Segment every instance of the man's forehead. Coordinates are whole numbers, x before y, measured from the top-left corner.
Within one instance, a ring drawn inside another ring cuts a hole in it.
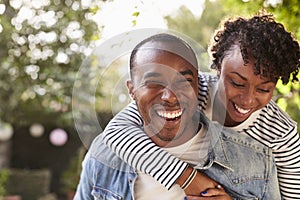
[[[139,54],[143,56],[148,56],[143,53],[150,53],[165,52],[170,53],[179,57],[180,57],[188,62],[196,68],[198,67],[197,64],[197,60],[193,50],[183,43],[177,42],[171,41],[173,42],[167,41],[150,41],[138,48],[137,57]]]
[[[156,63],[148,63],[146,64],[136,68],[135,70],[137,70],[136,72],[140,73],[142,79],[153,78],[162,78],[167,79],[172,78],[170,79],[179,78],[183,78],[183,76],[188,76],[188,75],[196,77],[197,76],[197,72],[194,70],[190,68],[175,68],[168,66]]]

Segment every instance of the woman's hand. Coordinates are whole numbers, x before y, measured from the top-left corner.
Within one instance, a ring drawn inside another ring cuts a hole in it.
[[[188,196],[183,200],[232,200],[232,199],[219,184],[216,188],[211,188],[201,193],[201,196]]]
[[[196,196],[200,196],[200,194],[204,191],[206,191],[211,188],[215,188],[218,184],[218,183],[209,177],[205,174],[201,172],[197,171],[196,177],[193,180],[190,184],[184,191],[187,194],[185,195]]]

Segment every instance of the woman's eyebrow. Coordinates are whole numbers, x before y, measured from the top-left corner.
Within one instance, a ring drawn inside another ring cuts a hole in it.
[[[239,73],[234,71],[235,72],[231,72],[232,74],[236,74],[237,75],[242,79],[246,81],[247,79],[247,78],[243,76]]]
[[[246,81],[247,81],[247,78],[243,76],[237,72],[230,72],[237,75],[242,79]],[[267,80],[261,83],[259,84],[265,84],[272,83],[272,81],[271,80]]]

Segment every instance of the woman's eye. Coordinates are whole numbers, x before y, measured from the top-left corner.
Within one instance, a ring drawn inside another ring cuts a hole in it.
[[[236,86],[237,87],[243,87],[245,85],[235,82],[236,81],[231,81],[232,85]]]
[[[267,89],[261,89],[261,88],[257,90],[260,92],[265,93],[269,93],[271,91]]]

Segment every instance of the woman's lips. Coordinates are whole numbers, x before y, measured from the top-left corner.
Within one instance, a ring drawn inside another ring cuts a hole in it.
[[[249,113],[251,113],[249,112],[253,109],[244,109],[238,106],[237,104],[233,103],[235,109],[241,114],[245,115]]]

